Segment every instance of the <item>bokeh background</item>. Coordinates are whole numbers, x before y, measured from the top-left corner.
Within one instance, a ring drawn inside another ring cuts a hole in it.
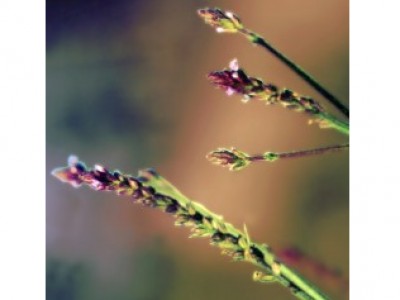
[[[224,216],[226,220],[240,227],[245,222],[254,240],[267,243],[276,251],[295,246],[338,273],[332,277],[303,266],[299,270],[335,299],[347,299],[347,293],[342,281],[348,278],[349,256],[349,160],[346,152],[311,158],[255,164],[239,172],[232,172],[210,164],[205,158],[206,153],[218,147],[234,147],[254,154],[269,151],[286,151],[346,142],[347,138],[331,130],[321,130],[315,125],[308,125],[305,115],[256,102],[243,104],[237,96],[228,98],[223,92],[212,87],[205,78],[207,72],[225,68],[231,59],[236,57],[249,74],[316,98],[333,112],[338,113],[292,72],[269,54],[237,35],[217,34],[195,15],[196,9],[206,6],[217,6],[235,11],[248,27],[261,34],[317,78],[342,100],[348,103],[349,75],[349,13],[347,0],[254,0],[250,1],[138,0],[47,0],[47,188],[46,215],[47,299],[132,299],[137,300],[176,299],[292,299],[287,290],[276,284],[262,285],[250,280],[254,267],[244,263],[233,263],[205,240],[188,238],[188,229],[174,228],[171,216],[130,203],[128,199],[83,188],[76,190],[50,176],[51,169],[64,165],[69,154],[75,154],[90,165],[98,163],[133,174],[140,168],[153,166],[185,194]]]

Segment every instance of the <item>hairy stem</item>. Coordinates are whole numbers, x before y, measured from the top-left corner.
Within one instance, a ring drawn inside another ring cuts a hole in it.
[[[252,42],[262,47],[267,50],[289,67],[292,70],[329,101],[339,110],[347,117],[349,117],[349,108],[345,105],[336,97],[325,88],[315,79],[303,69],[292,61],[263,38],[257,34],[245,28],[237,30],[244,35]]]
[[[119,195],[126,195],[131,197],[135,203],[140,203],[145,206],[158,208],[165,212],[173,215],[176,219],[175,224],[190,227],[192,232],[191,237],[209,237],[212,245],[219,247],[223,254],[229,255],[236,261],[246,261],[264,270],[267,274],[263,279],[268,278],[269,282],[275,281],[286,287],[299,299],[316,300],[329,299],[302,277],[279,260],[268,245],[255,243],[251,240],[245,225],[243,231],[236,228],[231,224],[224,221],[223,217],[212,212],[199,203],[193,201],[185,196],[169,182],[151,169],[140,171],[137,177],[122,174],[118,171],[111,172],[98,164],[93,169],[89,169],[75,157],[70,157],[69,166],[53,170],[53,176],[76,187],[85,184],[96,190],[113,191]],[[262,282],[266,281],[256,280]]]

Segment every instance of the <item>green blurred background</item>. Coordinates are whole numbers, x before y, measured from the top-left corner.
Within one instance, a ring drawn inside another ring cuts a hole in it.
[[[133,174],[140,168],[152,166],[177,186],[186,195],[202,203],[238,227],[246,223],[253,240],[267,243],[275,250],[296,246],[313,258],[324,263],[347,278],[349,263],[349,161],[347,152],[303,159],[255,164],[239,172],[231,172],[210,164],[205,158],[206,153],[219,147],[234,147],[250,153],[293,150],[346,142],[347,138],[331,130],[321,130],[315,125],[308,126],[305,115],[270,106],[255,101],[244,105],[237,96],[229,98],[208,83],[204,74],[226,67],[231,59],[236,57],[249,74],[316,98],[330,110],[335,111],[299,78],[274,58],[237,35],[217,34],[196,16],[196,9],[206,6],[216,6],[235,11],[248,27],[261,34],[317,78],[341,99],[348,102],[349,76],[349,16],[347,0],[306,1],[288,0],[221,1],[171,0],[167,1],[47,0],[47,190],[46,213],[47,299],[125,299],[140,300],[173,299],[292,299],[287,290],[276,284],[262,285],[251,281],[253,266],[243,263],[232,263],[204,240],[196,239],[188,240],[188,230],[174,227],[171,216],[130,203],[129,199],[106,193],[97,193],[87,188],[76,190],[50,176],[51,169],[64,165],[69,154],[75,154],[90,165],[98,163]],[[346,293],[335,279],[304,269],[306,276],[335,299],[346,299]]]

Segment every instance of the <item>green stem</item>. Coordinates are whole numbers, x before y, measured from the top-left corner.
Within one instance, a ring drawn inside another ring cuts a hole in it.
[[[304,157],[308,156],[324,154],[344,150],[349,148],[349,144],[341,144],[339,145],[334,145],[323,147],[304,150],[277,153],[273,152],[267,152],[262,155],[257,155],[248,157],[248,161],[255,162],[264,161],[271,162],[275,161],[279,159],[294,158]]]
[[[243,27],[242,29],[237,30],[244,35],[252,42],[262,47],[272,53],[276,57],[284,63],[292,70],[303,79],[318,92],[328,100],[339,110],[347,117],[349,117],[349,109],[337,98],[325,88],[309,74],[299,66],[292,61],[281,52],[275,48],[268,42],[263,38],[257,34]]]
[[[317,114],[316,117],[318,117],[327,123],[328,127],[335,129],[340,132],[348,136],[349,134],[349,123],[342,121],[333,116],[329,114],[324,112],[321,112]]]
[[[281,264],[281,272],[282,276],[285,276],[290,284],[294,284],[299,287],[302,291],[302,294],[298,294],[298,298],[303,299],[328,299],[325,295],[321,294],[315,287],[304,281],[302,277],[292,270],[285,265]]]

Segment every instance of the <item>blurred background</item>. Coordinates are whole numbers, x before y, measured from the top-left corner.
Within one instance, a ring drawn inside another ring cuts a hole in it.
[[[154,167],[184,193],[240,228],[245,222],[254,240],[267,243],[277,251],[294,246],[332,270],[329,275],[322,267],[294,266],[334,299],[347,299],[346,285],[349,263],[349,165],[348,152],[302,159],[255,164],[237,173],[209,164],[204,155],[219,147],[234,147],[253,154],[269,151],[287,151],[347,142],[347,138],[331,130],[321,130],[315,125],[307,125],[307,116],[257,102],[243,104],[237,96],[229,97],[209,84],[205,77],[209,71],[224,69],[234,57],[251,75],[316,98],[329,110],[339,115],[331,106],[281,63],[260,48],[254,47],[239,35],[217,34],[196,15],[196,9],[206,6],[216,6],[236,12],[247,26],[265,37],[275,46],[307,70],[340,99],[348,103],[349,75],[349,13],[347,0],[254,0],[250,1],[138,0],[47,0],[47,184],[46,217],[47,299],[127,299],[138,300],[177,299],[293,299],[288,291],[278,284],[262,285],[251,280],[254,267],[245,263],[233,263],[202,239],[188,239],[188,229],[174,228],[171,216],[133,204],[128,199],[83,188],[77,190],[56,180],[50,173],[55,167],[64,166],[69,154],[76,154],[90,166],[97,163],[132,174],[145,167]]]

